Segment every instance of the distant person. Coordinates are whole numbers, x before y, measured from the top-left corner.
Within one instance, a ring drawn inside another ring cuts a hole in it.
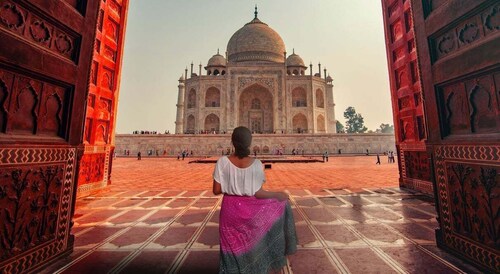
[[[261,160],[249,157],[252,138],[250,130],[245,127],[236,127],[233,132],[231,139],[235,149],[234,154],[222,157],[217,161],[213,174],[213,191],[215,195],[224,194],[221,205],[219,226],[220,246],[219,273],[259,273],[273,273],[283,268],[287,262],[287,255],[295,253],[297,248],[297,239],[291,206],[286,193],[265,191],[262,187],[266,180]]]
[[[137,159],[140,160],[142,159],[140,150],[137,154]]]
[[[368,157],[369,153],[369,150],[367,148],[366,150],[366,154]]]
[[[184,160],[186,156],[186,152],[184,151],[182,151],[182,160]]]
[[[379,165],[381,164],[380,159],[379,153],[377,153],[376,158],[377,156],[377,160],[376,164],[380,164]]]
[[[338,149],[338,154],[340,155],[342,153],[341,149]]]
[[[324,156],[326,160],[327,163],[329,159],[329,155],[328,151],[325,151],[324,154]]]

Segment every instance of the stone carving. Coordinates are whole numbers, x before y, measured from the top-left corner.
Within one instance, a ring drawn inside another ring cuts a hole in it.
[[[47,26],[43,21],[36,20],[30,27],[30,32],[32,36],[35,41],[43,43],[47,42],[51,39],[51,35],[50,30]]]
[[[102,181],[104,177],[104,172],[105,154],[97,153],[93,153],[89,154],[84,154],[80,163],[79,176],[79,185],[81,185],[98,182]]]
[[[57,136],[63,137],[66,129],[63,123],[69,114],[65,110],[69,103],[66,96],[67,89],[52,84],[29,78],[0,69],[0,132],[4,132],[16,134],[29,134],[40,135],[38,134]],[[7,87],[7,82],[12,88],[11,92]],[[6,102],[14,101],[14,104],[7,105]]]
[[[463,28],[459,31],[459,38],[461,42],[466,43],[470,43],[476,40],[479,36],[479,30],[475,23],[469,23],[467,24],[465,24]]]
[[[104,56],[109,59],[113,61],[116,61],[116,52],[112,49],[111,48],[106,46],[104,50]]]
[[[44,17],[38,10],[33,10],[23,2],[14,4],[6,0],[5,2],[0,4],[0,26],[12,33],[26,38],[36,42],[45,48],[57,54],[75,61],[76,56],[74,53],[76,45],[75,43],[80,43],[73,36],[63,30],[56,24],[53,25],[41,19]],[[24,31],[27,24],[29,26],[28,30]]]
[[[59,136],[61,132],[60,131],[62,127],[62,119],[63,99],[59,93],[55,92],[46,98],[42,104],[43,108],[41,112],[40,121],[39,126],[41,133],[48,134],[55,136]]]
[[[407,108],[411,106],[411,100],[409,96],[406,96],[399,99],[399,108],[400,110],[403,109]]]
[[[24,26],[25,21],[25,17],[23,13],[19,8],[18,6],[14,4],[9,2],[5,2],[0,8],[0,21],[6,26],[11,29],[17,29],[23,26]]]
[[[485,14],[484,24],[488,32],[489,31],[495,31],[500,30],[500,5],[496,6],[494,6],[490,11]]]
[[[425,151],[405,151],[404,154],[405,165],[406,177],[420,180],[425,181],[431,181],[431,173],[430,168],[429,157]]]
[[[455,46],[454,37],[450,34],[441,37],[438,43],[438,48],[440,53],[446,54],[449,53],[455,49]]]
[[[460,163],[450,163],[446,165],[447,171],[447,179],[450,186],[450,192],[452,196],[451,203],[451,210],[453,230],[457,233],[464,234],[479,242],[490,246],[496,248],[500,247],[499,231],[496,230],[500,224],[500,214],[498,206],[495,206],[495,200],[500,194],[499,184],[498,184],[500,172],[499,167],[487,167],[472,165],[467,165]]]
[[[448,28],[444,30],[445,34],[432,38],[431,36],[431,41],[434,45],[435,56],[432,57],[437,60],[453,52],[458,50],[462,47],[469,46],[470,44],[474,44],[495,33],[500,29],[500,17],[499,13],[500,5],[495,5],[491,1],[492,4],[470,14],[466,17],[456,24],[450,24]]]
[[[489,74],[478,78],[477,77],[449,84],[444,86],[439,89],[438,97],[440,98],[438,107],[443,118],[442,126],[444,136],[458,134],[468,134],[484,132],[494,132],[497,125],[497,118],[494,113],[498,112],[498,104],[494,104],[494,86],[500,84],[499,72],[493,72]]]
[[[41,148],[43,149],[27,148],[18,149],[0,148],[0,236],[0,273],[14,273],[21,269],[27,270],[58,254],[67,248],[70,220],[70,208],[72,201],[72,182],[75,159],[75,149]]]
[[[108,5],[109,9],[115,13],[119,18],[121,15],[121,7],[116,1],[112,0],[110,0],[108,3]]]
[[[59,34],[57,37],[55,44],[58,51],[63,54],[71,52],[73,49],[72,41],[71,40],[67,35],[63,34]]]
[[[394,42],[398,40],[403,37],[403,30],[401,21],[397,20],[391,27],[391,29],[392,41]]]
[[[1,235],[0,248],[0,259],[5,259],[21,253],[36,245],[52,240],[56,237],[56,229],[61,189],[63,182],[63,165],[51,165],[36,169],[32,168],[5,168],[0,174],[0,200],[2,204],[2,221],[0,227]]]
[[[498,164],[500,160],[500,146],[446,146],[440,145],[435,150],[436,176],[438,191],[438,197],[440,205],[441,232],[446,244],[458,251],[469,250],[471,252],[462,252],[462,254],[492,269],[498,269],[498,260],[489,258],[498,258],[498,254],[492,251],[499,248],[499,233],[497,229],[500,225],[498,202],[494,200],[500,195],[498,184],[500,171]]]
[[[274,90],[274,79],[272,78],[263,78],[245,77],[241,77],[239,78],[238,79],[238,89],[242,90],[241,89],[250,85],[254,83],[259,83],[270,88],[272,90]]]
[[[6,102],[9,95],[9,92],[5,83],[3,82],[1,78],[0,79],[0,133],[4,133],[5,131],[6,122],[7,118],[7,109],[5,105]]]

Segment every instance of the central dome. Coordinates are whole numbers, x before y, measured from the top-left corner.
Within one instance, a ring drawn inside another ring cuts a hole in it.
[[[284,63],[284,59],[285,45],[280,35],[266,24],[259,20],[256,15],[254,19],[235,32],[228,42],[227,49],[229,62],[262,61],[269,62]]]

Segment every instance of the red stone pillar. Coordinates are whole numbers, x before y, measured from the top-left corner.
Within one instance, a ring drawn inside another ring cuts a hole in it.
[[[390,89],[392,102],[396,143],[400,175],[400,186],[421,191],[429,194],[433,193],[429,155],[426,151],[425,142],[427,138],[426,122],[423,104],[419,65],[417,59],[417,51],[414,34],[413,17],[410,0],[382,0],[387,57],[390,81]]]
[[[115,125],[120,82],[121,69],[128,5],[128,0],[101,1],[98,19],[91,71],[85,123],[84,143],[85,151],[80,165],[79,174],[77,196],[82,197],[105,188],[110,183],[111,161],[113,160]]]

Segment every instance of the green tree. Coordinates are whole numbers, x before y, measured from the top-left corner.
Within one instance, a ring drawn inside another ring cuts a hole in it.
[[[345,133],[344,125],[339,121],[337,119],[336,124],[336,132],[339,133]]]
[[[346,132],[349,133],[363,133],[367,131],[367,129],[364,125],[364,119],[361,114],[357,113],[356,112],[354,107],[348,107],[344,113],[344,117],[346,120]]]
[[[394,126],[392,125],[382,123],[380,126],[380,132],[383,133],[394,133]],[[378,128],[377,131],[379,131]]]

